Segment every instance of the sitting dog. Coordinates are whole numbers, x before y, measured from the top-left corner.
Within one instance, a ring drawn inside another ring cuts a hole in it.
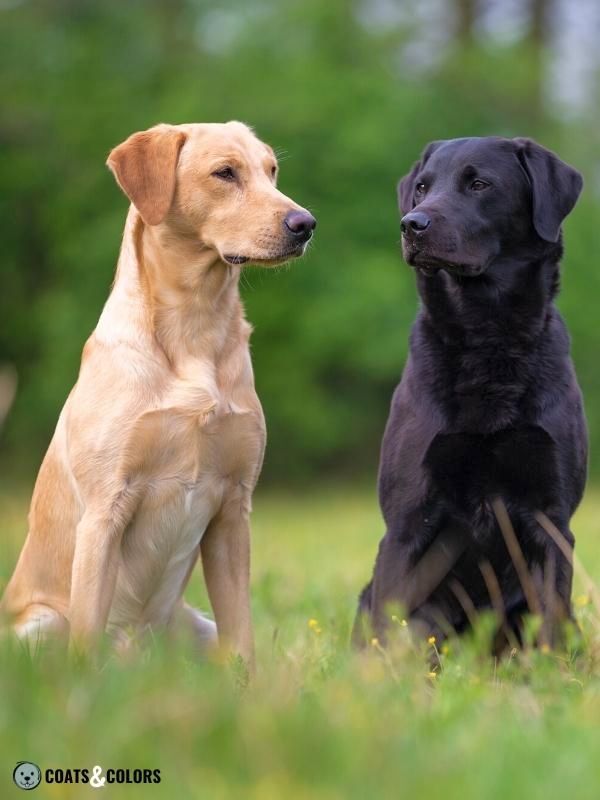
[[[541,641],[553,645],[562,620],[570,616],[573,535],[568,524],[582,496],[586,477],[587,437],[582,399],[569,353],[569,337],[554,302],[558,289],[562,221],[575,205],[583,184],[579,173],[532,140],[489,137],[433,142],[399,185],[403,255],[415,271],[421,307],[412,331],[408,361],[393,398],[382,447],[378,493],[386,527],[376,560],[373,577],[361,595],[354,641],[363,642],[367,632],[385,638],[391,604],[402,607],[418,633],[439,639],[468,626],[478,609],[495,608],[501,620],[502,646],[519,639],[521,617],[528,609],[542,615]]]
[[[215,638],[215,624],[182,601],[182,595],[199,555],[221,645],[253,664],[253,644],[249,601],[250,499],[262,465],[266,427],[255,390],[248,343],[251,328],[245,320],[238,289],[241,265],[249,262],[271,266],[301,255],[312,235],[316,219],[276,189],[277,163],[273,151],[239,121],[225,124],[162,125],[134,134],[110,153],[107,164],[131,202],[113,289],[94,332],[85,345],[79,378],[64,407],[36,483],[29,518],[29,533],[1,604],[19,636],[37,639],[52,630],[70,633],[71,645],[85,651],[106,630],[127,644],[129,633],[156,627],[188,628],[202,643]]]

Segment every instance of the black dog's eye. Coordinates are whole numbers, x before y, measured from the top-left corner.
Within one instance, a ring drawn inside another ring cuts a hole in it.
[[[480,191],[485,189],[488,188],[490,184],[482,180],[477,179],[472,182],[470,188],[475,191]]]
[[[216,177],[222,180],[229,181],[236,181],[236,176],[234,170],[230,167],[225,167],[212,173]]]
[[[415,193],[417,194],[421,194],[425,192],[426,191],[426,187],[424,183],[420,182],[416,184],[415,189]]]

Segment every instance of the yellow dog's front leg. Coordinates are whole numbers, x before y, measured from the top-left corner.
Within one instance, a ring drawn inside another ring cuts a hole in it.
[[[251,618],[250,599],[250,529],[248,513],[242,502],[227,504],[211,522],[201,542],[201,557],[206,584],[216,623],[220,646],[225,653],[242,657],[250,673],[254,672],[254,642]]]
[[[114,594],[118,571],[119,554],[122,536],[126,523],[109,519],[102,515],[91,511],[86,511],[77,527],[74,558],[73,562],[69,614],[70,631],[69,648],[71,652],[81,653],[95,648],[105,630]]]

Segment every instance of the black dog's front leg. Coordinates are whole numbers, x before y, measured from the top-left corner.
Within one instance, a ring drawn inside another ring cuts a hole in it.
[[[358,607],[351,634],[351,643],[354,648],[359,649],[364,648],[368,641],[369,636],[373,631],[371,621],[372,593],[373,580],[371,580],[363,589],[359,597]]]
[[[354,644],[358,646],[364,645],[370,636],[376,636],[383,644],[390,619],[390,609],[395,606],[400,608],[409,618],[415,610],[424,605],[446,577],[464,550],[466,543],[465,531],[458,526],[444,528],[435,538],[417,548],[416,543],[417,539],[404,536],[392,535],[389,530],[380,542],[372,581],[362,592],[352,638]]]
[[[542,612],[542,625],[539,638],[541,646],[556,647],[562,640],[564,622],[573,618],[571,601],[573,574],[573,565],[574,537],[567,524],[555,525],[546,514],[538,512],[535,516],[538,524],[538,535],[543,537],[545,555],[542,567],[537,576],[536,585],[540,600]]]
[[[386,609],[392,603],[404,606],[404,584],[407,576],[410,571],[410,567],[398,537],[392,537],[388,531],[380,542],[372,579],[360,594],[358,609],[352,632],[352,645],[358,648],[364,647],[373,636],[384,641],[387,624]]]

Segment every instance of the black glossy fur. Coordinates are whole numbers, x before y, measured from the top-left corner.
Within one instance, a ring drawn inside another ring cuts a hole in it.
[[[509,514],[544,621],[544,640],[553,644],[561,619],[570,615],[572,570],[568,561],[533,515],[545,513],[572,547],[574,540],[568,524],[584,490],[587,456],[587,435],[582,400],[569,352],[569,336],[554,303],[559,284],[559,263],[562,253],[560,224],[575,204],[582,186],[581,176],[553,154],[530,140],[491,138],[441,141],[431,144],[399,186],[404,257],[415,270],[421,306],[411,334],[409,358],[393,398],[382,447],[378,494],[387,529],[379,548],[373,578],[361,595],[353,639],[360,644],[367,631],[385,639],[390,602],[402,605],[420,632],[442,638],[450,631],[465,629],[474,610],[500,606],[494,596],[494,575],[501,591],[506,630],[517,631],[521,613],[527,610],[526,596],[492,506],[500,499]]]

